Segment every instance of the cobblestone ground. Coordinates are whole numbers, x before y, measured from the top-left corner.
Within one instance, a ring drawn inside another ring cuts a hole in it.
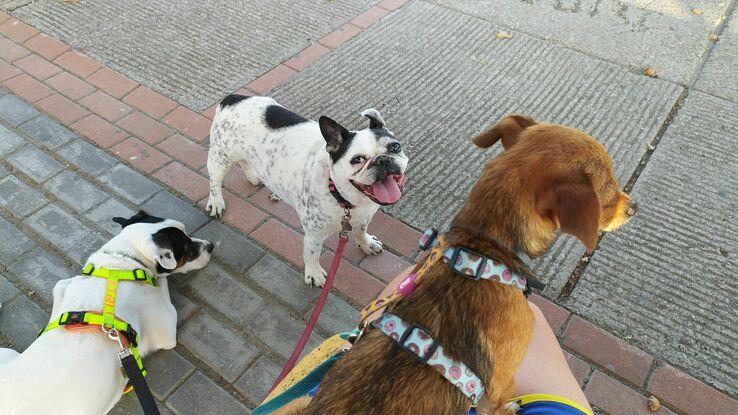
[[[614,157],[617,174],[640,203],[640,214],[620,233],[604,237],[596,254],[586,258],[574,240],[562,239],[536,267],[548,288],[534,298],[558,335],[572,370],[599,414],[648,415],[647,398],[654,394],[663,404],[658,414],[738,413],[735,352],[735,289],[727,282],[736,274],[736,208],[738,84],[734,76],[738,46],[735,2],[645,6],[629,2],[542,2],[441,0],[341,0],[334,2],[271,2],[263,19],[251,14],[256,3],[238,9],[215,2],[78,2],[0,0],[0,53],[0,344],[22,350],[30,344],[51,310],[51,289],[57,280],[75,275],[87,256],[118,230],[110,218],[142,209],[181,220],[194,235],[220,242],[211,265],[195,274],[171,277],[172,297],[178,311],[178,346],[148,357],[149,382],[163,412],[179,414],[243,414],[255,407],[287,358],[320,291],[302,283],[301,230],[294,210],[268,200],[268,190],[251,186],[236,168],[226,178],[227,215],[214,222],[203,211],[208,189],[205,165],[213,104],[225,93],[269,94],[311,116],[327,112],[352,125],[359,122],[356,111],[374,105],[381,109],[397,134],[408,139],[414,163],[406,197],[398,208],[376,215],[369,230],[385,242],[386,252],[370,258],[352,246],[344,254],[336,284],[309,345],[354,325],[358,309],[417,256],[418,227],[447,221],[490,154],[470,150],[467,138],[509,111],[528,112],[543,120],[572,124],[599,137]],[[140,413],[136,399],[129,394],[112,413]],[[321,260],[327,267],[337,242],[329,238]],[[647,65],[656,67],[661,80],[641,75]],[[151,21],[169,22],[152,32]],[[291,10],[308,10],[297,20]],[[99,31],[100,23],[118,30]]]

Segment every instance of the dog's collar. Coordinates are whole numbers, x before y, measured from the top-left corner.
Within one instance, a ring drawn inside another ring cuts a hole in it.
[[[346,209],[352,209],[357,207],[351,203],[343,197],[337,189],[333,180],[329,174],[328,187],[329,191],[336,200],[341,208]]]
[[[386,313],[372,323],[372,326],[393,340],[403,349],[413,354],[422,362],[429,365],[455,386],[476,405],[482,396],[485,389],[481,380],[467,365],[451,358],[446,355],[442,346],[435,341],[428,330],[416,324],[410,325],[399,317],[390,313]]]

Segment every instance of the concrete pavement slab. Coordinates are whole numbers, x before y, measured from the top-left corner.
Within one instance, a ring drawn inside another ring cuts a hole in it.
[[[706,62],[695,85],[696,89],[710,93],[714,95],[738,102],[738,77],[735,72],[738,71],[738,8],[736,8],[731,15],[727,17],[727,23]]]
[[[721,1],[611,0],[490,0],[486,1],[470,0],[430,0],[436,3],[510,27],[515,35],[519,31],[532,34],[603,59],[625,65],[640,71],[647,67],[653,67],[659,76],[685,85],[698,68],[709,44],[708,35],[719,24],[720,19],[730,2],[726,0]]]
[[[735,345],[738,340],[738,316],[735,312],[738,290],[733,280],[738,273],[738,176],[738,104],[693,91],[669,128],[635,186],[633,194],[639,204],[639,214],[623,229],[604,238],[568,302],[575,311],[615,334],[673,364],[685,368],[690,374],[734,396],[738,393],[738,368]]]
[[[617,175],[623,183],[629,178],[681,92],[681,88],[671,83],[623,71],[619,66],[521,34],[510,39],[496,40],[494,35],[505,27],[425,2],[413,2],[382,21],[292,79],[273,94],[283,104],[312,117],[327,114],[351,128],[363,127],[367,123],[357,115],[364,108],[375,107],[382,111],[389,128],[405,143],[411,159],[405,195],[389,212],[411,225],[420,228],[446,225],[462,204],[486,161],[500,149],[481,151],[470,143],[471,138],[510,112],[530,114],[542,121],[562,123],[584,130],[603,142],[613,158]],[[536,269],[545,281],[552,281],[554,286],[561,287],[584,250],[571,238],[561,238],[551,254],[538,261]],[[331,70],[339,65],[342,71]]]
[[[127,76],[196,110],[203,110],[223,96],[236,90],[291,56],[370,7],[377,0],[334,0],[330,1],[286,0],[265,2],[254,0],[236,2],[220,0],[206,2],[166,0],[154,2],[139,0],[83,2],[62,2],[54,0],[39,0],[15,9],[11,14],[27,23],[106,63]]]

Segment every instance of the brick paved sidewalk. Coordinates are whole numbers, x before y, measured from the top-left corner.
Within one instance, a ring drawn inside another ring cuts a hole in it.
[[[298,219],[288,206],[269,202],[267,190],[250,186],[237,168],[226,178],[226,202],[230,207],[222,221],[211,221],[202,211],[208,191],[205,163],[212,106],[201,115],[113,70],[0,11],[0,81],[5,89],[0,94],[0,235],[17,243],[0,245],[0,342],[24,350],[48,317],[51,307],[51,289],[56,280],[74,275],[85,258],[116,231],[111,216],[129,214],[140,208],[182,220],[196,235],[221,242],[211,266],[193,275],[171,279],[173,296],[179,315],[179,346],[146,359],[153,391],[161,406],[178,414],[217,413],[244,413],[255,406],[286,359],[303,326],[319,290],[306,287],[300,275],[301,239]],[[737,401],[537,295],[533,300],[541,306],[561,340],[574,373],[597,410],[608,414],[647,414],[646,397],[655,394],[665,407],[657,413],[696,414],[707,408],[716,413],[738,413]],[[359,307],[415,258],[418,231],[380,212],[369,228],[385,242],[386,252],[369,258],[356,248],[347,249],[336,284],[310,346],[331,334],[352,327]],[[266,93],[405,3],[401,0],[385,0],[248,84],[240,92]],[[139,413],[135,399],[128,395],[116,409],[116,413]],[[331,261],[337,238],[330,239],[322,259],[325,265]]]

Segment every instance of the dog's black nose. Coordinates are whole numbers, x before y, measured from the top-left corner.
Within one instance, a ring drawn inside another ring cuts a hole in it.
[[[631,217],[635,215],[636,214],[638,210],[638,206],[636,201],[632,199],[629,202],[628,207],[626,211],[626,214]]]
[[[215,247],[215,246],[212,242],[208,242],[206,246],[207,251],[208,253],[212,253]]]

